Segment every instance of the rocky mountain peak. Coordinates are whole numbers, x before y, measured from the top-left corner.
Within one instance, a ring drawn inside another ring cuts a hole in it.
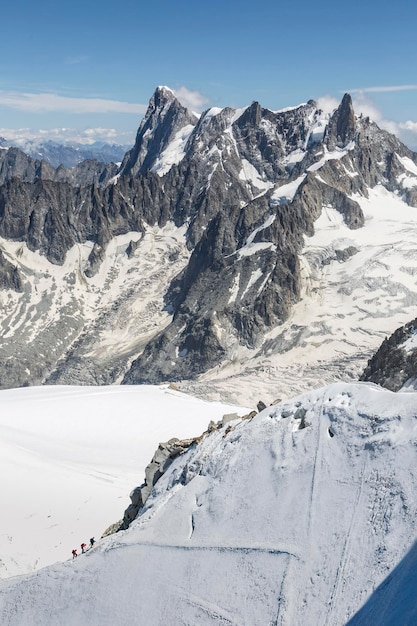
[[[354,137],[357,129],[357,125],[352,100],[350,94],[346,93],[343,98],[339,106],[333,114],[329,121],[326,134],[326,137],[329,149],[333,149],[337,147],[341,148],[346,146]]]
[[[157,87],[149,102],[147,111],[139,127],[134,147],[125,156],[120,169],[120,174],[127,175],[134,175],[148,171],[154,168],[158,159],[170,142],[174,140],[178,133],[187,126],[195,126],[198,120],[196,116],[179,102],[173,91],[166,87]]]
[[[169,101],[171,102],[177,99],[173,90],[166,86],[157,86],[153,95],[150,100],[150,104],[153,102],[157,107],[159,102],[160,103],[164,101]]]

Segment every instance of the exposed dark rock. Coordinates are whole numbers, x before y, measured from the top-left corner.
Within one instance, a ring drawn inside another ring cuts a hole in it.
[[[17,292],[23,292],[23,285],[22,278],[16,266],[15,266],[6,259],[2,251],[0,249],[0,289],[6,290],[10,289]]]
[[[255,411],[241,418],[235,413],[223,415],[222,419],[218,422],[211,421],[206,431],[199,436],[190,439],[182,440],[175,438],[169,440],[168,442],[160,443],[150,462],[145,469],[145,480],[143,484],[133,489],[130,495],[131,504],[127,508],[124,513],[123,522],[117,527],[114,525],[111,526],[113,532],[127,529],[131,523],[138,515],[144,506],[156,483],[165,473],[175,459],[186,452],[193,446],[197,445],[207,436],[215,431],[225,429],[225,435],[232,431],[234,426],[231,422],[242,419],[250,419],[257,414]],[[188,482],[187,475],[187,468],[185,468],[185,473],[182,477],[184,484]]]
[[[344,262],[359,252],[357,248],[353,246],[350,246],[344,249],[336,249],[334,256],[328,257],[322,260],[322,265],[328,265],[333,261]]]
[[[159,479],[178,456],[182,454],[192,445],[197,441],[197,439],[185,440],[181,441],[175,438],[164,443],[160,443],[151,461],[147,466],[145,470],[145,480],[143,484],[132,491],[130,495],[131,503],[124,513],[123,521],[116,530],[123,530],[127,529],[143,507],[151,492],[153,487]]]
[[[197,124],[197,118],[184,107],[180,103],[170,89],[163,87],[158,87],[152,97],[147,111],[138,130],[135,145],[125,156],[120,171],[124,175],[128,174],[134,176],[138,173],[144,173],[152,169],[157,159],[179,131],[187,125],[193,125]]]
[[[403,347],[405,341],[412,338],[417,332],[417,318],[396,330],[390,337],[385,339],[377,352],[370,360],[360,379],[361,381],[372,382],[376,383],[392,391],[398,391],[408,380],[417,378],[417,346],[407,350]]]
[[[87,277],[91,277],[95,275],[98,271],[102,261],[105,257],[105,243],[100,244],[96,242],[93,247],[88,259],[89,266],[86,268],[85,273]]]
[[[126,248],[126,253],[129,259],[130,258],[135,254],[135,253],[139,246],[140,242],[139,240],[137,241],[135,241],[131,240],[128,245],[127,250]]]
[[[354,139],[357,128],[356,120],[353,108],[351,96],[349,94],[345,94],[340,105],[329,121],[326,132],[326,139],[330,149],[334,149],[336,147],[344,147],[348,143]]]

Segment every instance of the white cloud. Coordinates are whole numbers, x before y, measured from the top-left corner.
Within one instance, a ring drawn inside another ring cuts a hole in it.
[[[417,122],[415,122],[408,120],[408,121],[404,123],[400,123],[400,127],[405,130],[408,130],[417,133]]]
[[[317,99],[317,103],[318,107],[325,113],[332,113],[339,105],[341,101],[330,95],[325,95]]]
[[[129,103],[120,101],[96,98],[77,98],[62,96],[51,93],[23,93],[8,91],[0,91],[0,106],[4,106],[15,109],[31,112],[41,112],[62,111],[74,113],[121,113],[144,114],[148,105]]]
[[[182,86],[174,90],[174,92],[179,101],[186,107],[197,111],[201,110],[203,107],[209,103],[209,100],[199,92],[190,90],[186,86]]]
[[[403,142],[413,150],[417,152],[417,123],[410,120],[406,121],[407,122],[397,124],[399,128],[398,135]]]

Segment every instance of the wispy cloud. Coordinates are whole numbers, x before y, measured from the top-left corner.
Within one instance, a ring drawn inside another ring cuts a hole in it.
[[[344,90],[351,94],[358,93],[374,93],[395,92],[402,91],[417,90],[417,84],[411,84],[407,85],[385,86],[379,86],[359,88]]]
[[[197,91],[193,91],[184,86],[182,86],[174,90],[176,96],[184,106],[193,110],[199,111],[206,105],[209,103],[209,99]]]
[[[417,122],[409,120],[405,122],[398,124],[398,131],[397,133],[401,140],[414,151],[417,151]]]
[[[121,113],[144,114],[148,105],[131,103],[120,101],[96,98],[79,98],[62,96],[57,94],[49,93],[23,93],[8,91],[0,91],[0,106],[4,106],[10,108],[30,112],[43,112],[62,111],[73,113]]]
[[[330,95],[326,95],[318,98],[317,101],[318,107],[326,113],[330,113],[334,111],[339,105],[340,104],[340,100],[339,100],[334,97]]]
[[[68,65],[75,65],[82,64],[88,61],[89,57],[86,55],[80,55],[76,56],[73,56],[67,57],[64,62]]]

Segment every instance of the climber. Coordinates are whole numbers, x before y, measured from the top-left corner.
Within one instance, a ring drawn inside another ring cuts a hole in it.
[[[86,545],[87,544],[83,543],[81,545],[82,554],[83,553],[85,552]]]
[[[90,540],[90,547],[92,548],[94,546],[95,540],[93,536]]]
[[[77,554],[77,550],[75,549],[73,549],[72,552],[73,559],[78,556]]]

